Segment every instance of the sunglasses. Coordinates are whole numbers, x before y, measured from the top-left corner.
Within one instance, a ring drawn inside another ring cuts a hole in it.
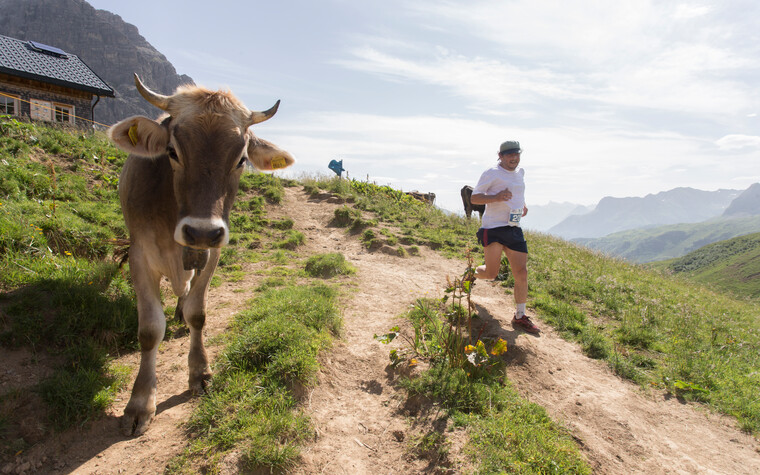
[[[521,149],[509,149],[499,153],[500,156],[514,154],[521,154]]]

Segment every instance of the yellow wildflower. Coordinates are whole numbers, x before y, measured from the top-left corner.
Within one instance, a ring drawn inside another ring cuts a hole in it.
[[[507,352],[507,342],[500,338],[499,339],[494,346],[491,351],[491,355],[498,356],[506,352]]]

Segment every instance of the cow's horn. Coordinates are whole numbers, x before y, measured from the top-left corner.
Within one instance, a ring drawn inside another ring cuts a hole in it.
[[[135,80],[135,84],[139,93],[150,103],[155,106],[162,110],[166,111],[168,109],[169,101],[170,97],[156,93],[147,88],[141,81],[138,75],[135,72],[134,76]]]
[[[252,112],[250,117],[251,125],[259,123],[267,120],[273,116],[277,111],[280,103],[279,99],[274,106],[267,110],[263,112],[258,112],[256,111]]]

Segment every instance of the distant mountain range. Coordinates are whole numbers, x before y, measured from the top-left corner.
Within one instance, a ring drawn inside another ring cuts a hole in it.
[[[522,220],[521,225],[527,229],[537,231],[545,232],[554,226],[570,216],[580,215],[585,214],[593,210],[594,206],[588,206],[566,202],[561,203],[551,202],[546,205],[530,205],[528,214]]]
[[[571,216],[549,229],[549,233],[569,240],[580,238],[597,238],[621,231],[681,223],[695,223],[721,216],[734,200],[742,194],[742,190],[725,189],[714,191],[704,191],[691,188],[676,188],[671,190],[640,197],[620,198],[604,197],[591,212],[578,216]]]
[[[678,188],[642,197],[618,198],[604,197],[597,206],[585,206],[569,203],[551,203],[541,206],[532,206],[523,222],[526,229],[544,232],[570,240],[593,249],[638,263],[650,262],[679,257],[709,244],[739,236],[760,231],[760,183],[755,183],[745,190],[730,190],[704,191],[691,188]]]
[[[635,229],[611,234],[598,238],[576,238],[574,241],[593,249],[640,263],[679,257],[709,244],[760,231],[760,183],[755,183],[732,200],[720,215],[697,223],[683,223],[654,227]]]
[[[141,98],[134,87],[133,73],[138,73],[146,85],[164,94],[172,93],[179,85],[194,82],[189,76],[177,74],[173,65],[140,35],[136,27],[123,21],[121,17],[104,10],[97,10],[84,0],[0,0],[0,34],[23,40],[32,40],[60,48],[67,52],[75,54],[116,91],[116,98],[103,98],[95,108],[95,121],[109,125],[130,115],[144,115],[155,118],[160,111]]]
[[[573,241],[590,248],[601,251],[606,254],[623,258],[632,262],[643,263],[679,257],[709,244],[747,234],[760,232],[760,215],[744,217],[720,217],[699,223],[691,223],[675,224],[652,228],[630,230],[612,234],[600,238],[586,239],[580,238]]]

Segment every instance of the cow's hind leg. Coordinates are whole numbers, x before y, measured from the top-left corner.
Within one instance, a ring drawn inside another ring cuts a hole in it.
[[[141,351],[141,357],[139,371],[133,387],[132,393],[122,419],[122,431],[127,435],[140,435],[146,431],[156,411],[156,359],[159,345],[164,336],[166,323],[161,304],[159,287],[160,275],[146,269],[144,264],[139,261],[139,257],[132,255],[130,259],[130,269],[137,297],[139,326],[138,335]]]
[[[183,298],[182,315],[190,330],[190,348],[188,356],[189,386],[192,393],[196,395],[203,394],[207,389],[208,383],[212,375],[203,341],[203,332],[206,316],[206,300],[209,283],[218,262],[221,253],[219,249],[212,249],[207,266],[193,278],[189,292]]]

